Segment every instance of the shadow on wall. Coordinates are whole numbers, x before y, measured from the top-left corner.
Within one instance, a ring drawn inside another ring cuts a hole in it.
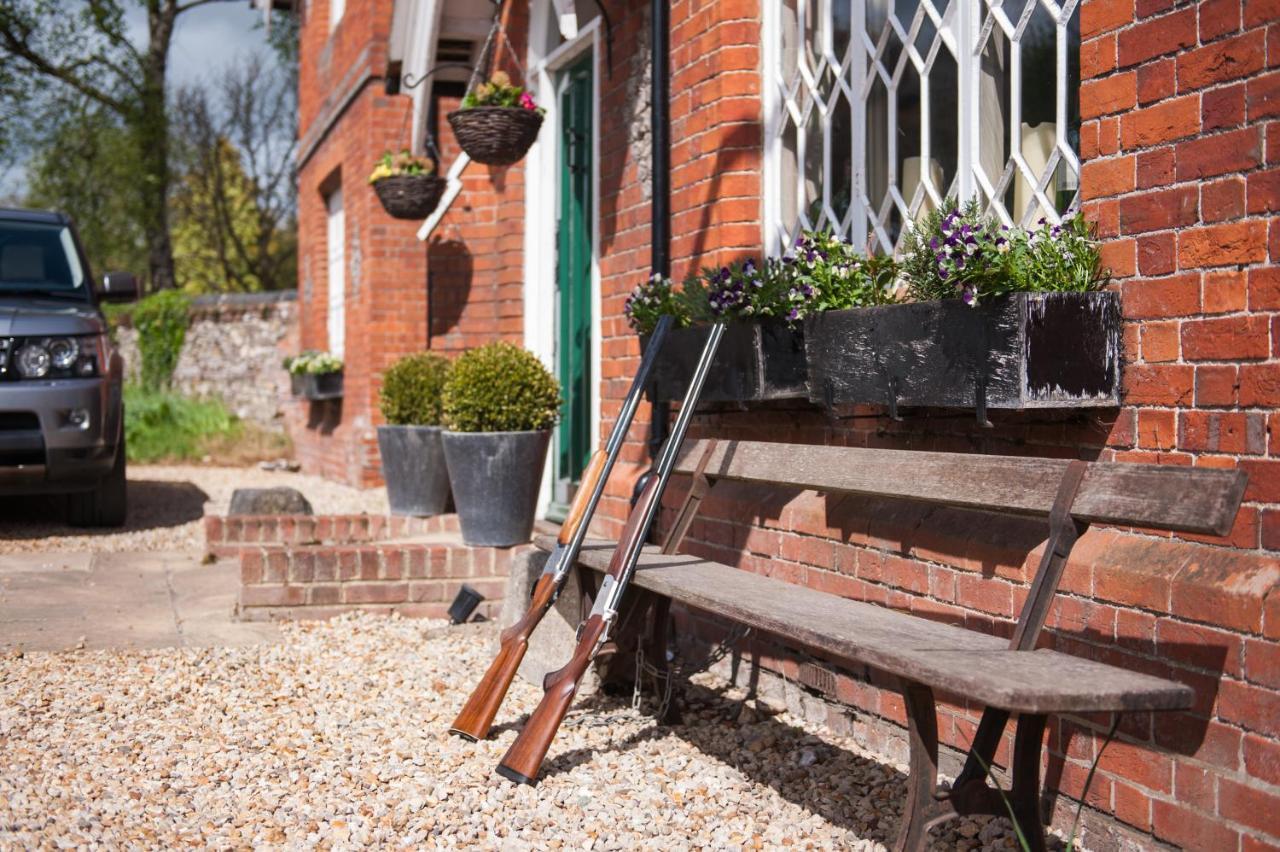
[[[317,431],[322,435],[328,436],[333,433],[337,426],[341,423],[343,407],[341,398],[334,399],[310,401],[307,406],[307,419],[306,428],[311,431]]]
[[[434,240],[428,245],[427,270],[427,302],[429,338],[445,335],[457,327],[468,302],[473,276],[473,258],[465,243],[456,239]]]

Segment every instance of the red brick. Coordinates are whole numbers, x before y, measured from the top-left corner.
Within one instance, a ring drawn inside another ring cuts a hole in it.
[[[1194,361],[1208,360],[1215,361],[1265,359],[1271,354],[1268,317],[1254,315],[1189,321],[1182,324],[1182,350],[1184,359]]]
[[[1200,406],[1230,406],[1236,404],[1238,393],[1238,372],[1235,366],[1197,365],[1195,375],[1195,405]]]
[[[1138,273],[1145,276],[1154,276],[1172,273],[1176,268],[1176,235],[1172,232],[1144,235],[1137,240]]]
[[[1268,118],[1280,117],[1280,72],[1272,72],[1252,78],[1248,81],[1246,99],[1248,120],[1252,122]]]
[[[1080,89],[1080,101],[1081,117],[1087,119],[1105,115],[1118,113],[1134,107],[1137,102],[1136,75],[1133,71],[1100,79],[1082,82]]]
[[[1268,171],[1251,173],[1248,177],[1248,213],[1253,214],[1268,214],[1280,212],[1280,169],[1273,169]]]
[[[245,548],[240,551],[240,579],[242,584],[255,584],[263,582],[265,567],[265,557],[259,548]]]
[[[1150,790],[1167,793],[1172,792],[1173,778],[1173,764],[1169,756],[1157,752],[1148,745],[1130,743],[1121,739],[1115,739],[1106,747],[1098,761],[1098,771],[1110,773],[1134,782]]]
[[[1087,0],[1080,6],[1080,30],[1082,40],[1127,25],[1133,21],[1134,9],[1133,0]]]
[[[1080,49],[1080,73],[1082,79],[1092,79],[1114,70],[1116,66],[1116,36],[1108,35],[1103,37],[1082,42]]]
[[[1251,263],[1267,260],[1267,229],[1265,221],[1247,220],[1184,230],[1179,233],[1178,244],[1178,260],[1180,269],[1188,269]]]
[[[1171,58],[1144,63],[1137,68],[1137,93],[1139,104],[1146,105],[1163,99],[1172,95],[1176,90],[1175,61]]]
[[[1136,279],[1123,283],[1122,306],[1127,319],[1151,319],[1193,315],[1201,311],[1201,289],[1198,275],[1183,275],[1172,278],[1156,279]]]
[[[1141,323],[1141,357],[1144,362],[1153,363],[1175,361],[1179,358],[1180,331],[1178,322],[1153,322]]]
[[[1132,155],[1086,162],[1082,164],[1081,195],[1085,200],[1122,194],[1135,188],[1135,159]]]
[[[1138,412],[1138,447],[1146,449],[1171,449],[1177,444],[1177,434],[1175,412],[1169,410],[1145,409]]]
[[[1139,788],[1116,781],[1113,786],[1114,812],[1119,819],[1145,832],[1150,831],[1151,825],[1151,798]]]
[[[1270,23],[1280,20],[1280,0],[1245,0],[1244,5],[1243,23],[1246,28],[1251,28],[1258,25]]]
[[[1203,310],[1207,314],[1236,312],[1246,310],[1248,298],[1247,274],[1237,270],[1223,270],[1205,273],[1203,291]]]
[[[1253,734],[1246,734],[1243,739],[1244,764],[1249,776],[1275,786],[1280,786],[1280,742]]]
[[[1237,175],[1200,185],[1200,210],[1201,220],[1206,223],[1213,223],[1238,218],[1244,214],[1245,206],[1245,180]]]
[[[1218,703],[1218,716],[1225,721],[1235,723],[1249,731],[1275,738],[1280,736],[1280,693],[1270,689],[1233,680],[1223,680],[1219,688]]]
[[[241,586],[239,593],[240,606],[248,607],[298,606],[305,603],[306,593],[305,587],[296,585],[284,586]]]
[[[1124,372],[1124,398],[1127,405],[1161,405],[1172,406],[1189,404],[1193,396],[1194,369],[1191,365],[1169,364],[1153,365],[1133,365]]]
[[[1199,5],[1199,41],[1206,43],[1221,36],[1238,31],[1240,27],[1242,3],[1238,0],[1204,0]]]
[[[1238,848],[1240,833],[1224,824],[1215,816],[1196,811],[1184,805],[1159,799],[1152,799],[1153,831],[1158,838],[1175,843],[1187,850],[1224,850]]]
[[[1280,812],[1280,793],[1270,793],[1249,785],[1242,784],[1226,777],[1219,780],[1219,812],[1222,817],[1242,824],[1271,835],[1280,835],[1280,823],[1276,820]]]
[[[1180,54],[1177,58],[1177,75],[1179,91],[1185,92],[1244,77],[1261,70],[1265,64],[1265,34],[1259,29]]]
[[[1259,127],[1248,127],[1235,131],[1188,140],[1178,144],[1176,150],[1176,176],[1179,181],[1199,179],[1248,170],[1262,163],[1263,137]]]
[[[1201,132],[1206,134],[1215,130],[1226,129],[1240,126],[1244,122],[1245,112],[1245,83],[1205,91],[1201,98]]]
[[[1136,241],[1131,239],[1118,239],[1105,242],[1099,247],[1099,254],[1103,269],[1108,270],[1113,277],[1124,278],[1134,275],[1136,271]]]
[[[1262,513],[1261,526],[1261,544],[1264,549],[1273,550],[1280,550],[1280,511],[1266,511]]]
[[[1198,214],[1198,192],[1195,186],[1186,186],[1164,191],[1138,194],[1121,199],[1119,206],[1119,220],[1122,233],[1129,234],[1189,226],[1196,222]]]
[[[408,584],[403,582],[358,582],[343,584],[343,602],[350,604],[365,604],[398,603],[408,601]]]
[[[1276,503],[1280,502],[1280,459],[1269,460],[1253,459],[1242,459],[1240,465],[1249,476],[1249,483],[1246,490],[1245,499],[1259,502]]]
[[[1167,185],[1173,182],[1175,175],[1175,150],[1171,145],[1163,148],[1140,153],[1137,158],[1137,173],[1136,184],[1137,188],[1144,189]]]
[[[1249,364],[1241,367],[1239,377],[1239,403],[1243,406],[1280,406],[1280,364]]]
[[[1216,810],[1216,783],[1218,775],[1203,768],[1180,761],[1175,764],[1175,780],[1174,797],[1177,802],[1211,813]]]
[[[1187,7],[1174,13],[1148,20],[1120,32],[1118,39],[1118,57],[1119,67],[1126,67],[1140,64],[1167,53],[1171,53],[1196,44],[1197,15],[1195,7]]]
[[[1245,669],[1245,678],[1252,682],[1275,689],[1280,689],[1280,644],[1269,640],[1250,639],[1244,647]]]

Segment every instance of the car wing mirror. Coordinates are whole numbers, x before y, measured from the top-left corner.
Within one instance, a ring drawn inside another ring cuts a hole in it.
[[[138,283],[136,277],[130,272],[117,271],[108,273],[103,277],[102,286],[99,292],[100,298],[110,302],[121,302],[137,300],[138,294]]]

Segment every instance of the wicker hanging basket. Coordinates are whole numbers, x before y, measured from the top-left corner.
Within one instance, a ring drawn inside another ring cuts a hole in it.
[[[537,137],[544,117],[538,111],[517,107],[479,106],[452,111],[447,116],[454,133],[462,149],[476,162],[487,165],[510,165],[522,159]]]
[[[373,184],[373,188],[386,212],[396,219],[423,219],[434,211],[444,192],[446,185],[446,179],[433,175],[397,175],[380,179]]]

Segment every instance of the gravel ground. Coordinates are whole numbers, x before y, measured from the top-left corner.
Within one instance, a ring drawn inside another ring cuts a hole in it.
[[[89,551],[93,552],[203,550],[205,546],[202,518],[205,513],[225,513],[235,488],[285,486],[296,488],[310,500],[316,513],[385,514],[387,510],[385,488],[361,490],[312,476],[289,472],[265,471],[256,467],[240,468],[134,465],[129,468],[129,517],[123,530],[82,530],[65,525],[59,500],[53,497],[0,499],[0,553],[50,551]]]
[[[494,739],[474,745],[445,733],[457,707],[490,659],[490,631],[364,615],[285,626],[282,644],[242,649],[43,653],[0,659],[0,847],[121,846],[155,848],[197,845],[221,848],[266,845],[347,848],[409,844],[434,848],[732,849],[747,848],[880,848],[896,831],[903,793],[901,769],[865,753],[853,741],[819,732],[784,714],[739,724],[740,705],[705,675],[695,680],[684,724],[662,728],[623,702],[596,696],[579,702],[565,722],[537,788],[516,787],[491,773],[541,692],[520,680],[512,687]],[[935,834],[938,849],[1014,848],[1006,822],[965,820]]]

